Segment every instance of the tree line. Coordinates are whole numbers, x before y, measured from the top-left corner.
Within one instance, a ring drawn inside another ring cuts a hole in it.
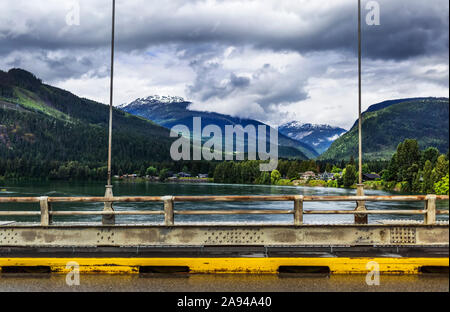
[[[135,160],[114,158],[112,170],[114,175],[135,174],[139,176],[159,176],[162,182],[173,174],[181,172],[190,173],[193,177],[202,174],[207,174],[217,183],[240,184],[265,184],[288,185],[293,181],[299,179],[301,173],[309,171],[316,173],[328,172],[335,175],[335,179],[317,185],[332,187],[342,187],[349,188],[354,186],[358,179],[358,169],[354,157],[347,161],[332,162],[309,160],[279,160],[277,169],[271,172],[261,172],[259,166],[262,161],[228,161],[224,162],[204,161],[147,161],[140,159]],[[393,190],[398,184],[401,191],[411,193],[425,193],[448,194],[449,184],[449,154],[441,154],[437,149],[431,148],[421,151],[416,140],[408,139],[398,145],[397,150],[390,161],[370,161],[363,164],[363,174],[370,173],[378,173],[381,177],[377,184],[387,190]],[[107,174],[106,162],[85,161],[59,161],[36,157],[28,157],[24,154],[20,157],[8,158],[0,157],[0,180],[13,179],[68,180],[106,180]]]
[[[429,193],[448,194],[449,172],[449,153],[445,154],[441,154],[437,148],[428,148],[423,151],[420,150],[418,142],[412,139],[408,139],[399,144],[396,152],[392,157],[387,169],[382,171],[382,177],[384,181],[402,183],[402,190],[406,192],[423,193]]]
[[[380,180],[366,183],[370,187],[374,186],[387,190],[397,190],[410,193],[439,194],[449,194],[449,154],[441,154],[437,148],[428,148],[422,151],[416,139],[407,139],[399,144],[397,150],[390,161],[369,161],[364,163],[362,169],[363,174],[375,173],[380,175]],[[280,160],[277,169],[272,172],[259,172],[259,161],[229,162],[224,162],[217,165],[214,172],[214,181],[218,183],[264,184],[291,185],[292,181],[299,179],[302,172],[311,171],[317,174],[326,172],[334,174],[334,179],[327,181],[308,181],[310,185],[351,188],[358,182],[359,171],[355,160],[352,156],[347,162],[343,161],[337,162],[308,160],[304,161]]]

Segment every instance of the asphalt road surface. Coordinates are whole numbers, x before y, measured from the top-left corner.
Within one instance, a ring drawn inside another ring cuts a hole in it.
[[[247,275],[243,274],[229,275],[112,275],[85,274],[80,276],[80,285],[70,286],[66,284],[66,275],[44,274],[33,275],[7,274],[0,274],[0,292],[128,292],[355,292],[449,292],[449,276],[440,274],[435,275],[401,276],[380,276],[380,285],[371,286],[367,285],[365,275],[328,276],[268,275]]]

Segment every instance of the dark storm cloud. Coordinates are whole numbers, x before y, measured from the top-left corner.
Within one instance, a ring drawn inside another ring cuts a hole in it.
[[[307,103],[313,106],[338,107],[336,92],[345,99],[356,87],[357,19],[356,0],[324,1],[308,0],[169,0],[117,0],[116,43],[118,69],[127,75],[117,89],[122,102],[133,100],[139,89],[157,93],[162,91],[182,93],[193,101],[213,103],[234,113],[268,120],[282,114],[281,110],[290,104]],[[6,70],[12,67],[21,67],[33,72],[48,83],[68,82],[62,86],[96,96],[106,88],[107,83],[96,81],[109,75],[109,54],[111,30],[110,0],[80,0],[80,26],[67,26],[66,21],[69,5],[77,0],[2,0],[0,4],[0,69]],[[375,99],[380,90],[390,89],[389,96],[411,95],[411,86],[421,86],[427,96],[448,88],[448,45],[449,3],[444,0],[379,0],[381,12],[380,26],[365,25],[365,4],[369,1],[363,0],[363,38],[364,78]],[[351,110],[334,110],[326,117],[322,108],[319,113],[310,113],[310,117],[331,118],[342,112],[341,125],[354,122]],[[225,52],[230,48],[234,49],[231,56]]]
[[[230,76],[230,83],[233,87],[238,88],[243,88],[249,86],[250,82],[250,79],[246,77],[238,77],[233,72]]]
[[[166,44],[194,44],[214,42],[224,46],[249,44],[261,48],[275,50],[291,50],[303,53],[319,51],[338,50],[356,53],[356,29],[357,13],[355,1],[344,1],[339,5],[308,8],[309,2],[304,2],[297,6],[292,5],[291,11],[274,8],[273,1],[264,1],[259,5],[237,6],[235,1],[219,1],[214,5],[208,6],[205,1],[125,2],[119,1],[117,7],[117,48],[126,51],[137,49],[144,49],[151,45]],[[381,0],[381,26],[364,26],[364,52],[366,57],[386,59],[403,59],[430,53],[442,53],[448,49],[448,2],[443,0],[426,1],[416,0]],[[30,19],[27,25],[29,32],[16,34],[7,27],[0,28],[0,51],[4,53],[18,49],[33,49],[38,48],[52,50],[60,49],[108,47],[110,29],[108,7],[91,5],[83,1],[81,5],[81,26],[67,27],[63,9],[59,14],[47,15],[45,9],[41,15]],[[363,6],[363,22],[367,12]],[[101,10],[101,14],[95,10]]]
[[[316,21],[308,21],[307,17],[303,16],[301,10],[295,13],[298,21],[306,20],[309,25],[308,29],[300,29],[296,23],[287,24],[285,29],[271,27],[271,20],[264,24],[258,24],[262,21],[242,20],[233,24],[226,12],[220,20],[211,20],[207,19],[190,24],[189,21],[177,20],[171,20],[169,25],[165,25],[163,21],[150,27],[151,32],[138,32],[123,41],[124,48],[136,49],[145,48],[147,44],[177,43],[182,45],[196,43],[214,42],[225,45],[238,45],[249,44],[258,48],[269,49],[276,51],[290,50],[302,53],[333,50],[344,51],[356,54],[357,22],[357,11],[352,0],[332,10],[325,10]],[[381,26],[369,26],[364,23],[366,14],[370,11],[363,10],[363,49],[365,57],[376,59],[390,59],[399,60],[427,54],[434,54],[445,53],[448,49],[448,3],[444,1],[385,0],[379,1],[381,10]],[[250,12],[248,19],[253,19]]]
[[[197,75],[194,84],[188,86],[187,91],[191,96],[199,99],[202,101],[207,101],[214,98],[223,99],[235,92],[244,89],[250,85],[251,81],[248,77],[238,77],[235,73],[231,73],[226,79],[221,79],[222,75],[227,75],[227,74],[218,63],[213,63],[207,64],[203,63],[193,62],[191,65]]]
[[[142,49],[152,44],[176,43],[182,45],[212,43],[224,45],[252,45],[259,48],[277,51],[289,50],[303,53],[334,50],[345,51],[355,54],[357,50],[357,12],[354,1],[344,1],[342,5],[327,9],[318,10],[317,19],[310,19],[300,8],[292,12],[291,21],[282,27],[271,26],[280,22],[275,20],[261,20],[258,16],[261,12],[248,11],[242,19],[233,18],[233,12],[225,12],[215,20],[199,12],[198,18],[191,16],[164,16],[157,15],[149,18],[149,25],[140,25],[134,32],[126,31],[131,35],[122,38],[121,49]],[[448,49],[448,2],[441,0],[428,1],[414,0],[379,0],[381,11],[381,26],[369,26],[364,23],[365,17],[369,12],[363,6],[363,48],[365,57],[376,59],[390,59],[399,60],[422,55],[445,53]],[[303,22],[307,24],[307,28],[300,27]],[[121,29],[129,27],[122,24]],[[269,14],[268,18],[277,18]]]
[[[35,51],[15,51],[3,58],[0,62],[6,68],[21,68],[29,70],[38,74],[40,78],[47,82],[51,82],[68,79],[77,79],[83,76],[94,78],[101,78],[109,76],[109,69],[101,64],[102,60],[106,60],[101,51],[79,51],[75,52],[76,56],[68,53],[61,52],[51,52],[43,50],[37,50]]]

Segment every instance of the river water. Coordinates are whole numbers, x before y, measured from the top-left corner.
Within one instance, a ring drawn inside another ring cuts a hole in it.
[[[145,196],[186,195],[259,195],[354,195],[356,190],[329,188],[322,188],[250,185],[206,184],[140,183],[133,183],[115,182],[113,190],[115,196]],[[104,183],[92,182],[28,182],[26,183],[8,183],[0,186],[0,196],[5,197],[24,197],[47,196],[53,197],[62,196],[104,196]],[[230,222],[255,223],[292,223],[294,218],[290,215],[235,215],[191,216],[175,215],[175,223],[226,223]],[[259,209],[293,209],[293,202],[215,202],[213,203],[175,203],[175,210],[194,210]],[[353,223],[353,215],[305,215],[304,222],[308,224],[347,223]],[[391,210],[404,209],[423,209],[425,203],[419,202],[381,202],[373,203],[367,202],[367,208]],[[308,210],[326,210],[333,209],[352,210],[356,207],[354,202],[307,202],[303,207]],[[53,204],[53,210],[75,210],[98,211],[103,209],[103,203],[83,203],[67,204]],[[162,203],[115,203],[114,207],[116,211],[127,210],[162,210]],[[116,223],[163,223],[163,216],[116,216]],[[55,217],[54,222],[101,222],[101,216],[71,216],[69,217]],[[0,211],[9,210],[32,211],[39,211],[39,204],[8,204],[2,203],[0,207]],[[369,217],[370,223],[388,219],[393,220],[405,219],[412,220],[423,220],[422,216],[374,215]],[[0,217],[0,222],[7,221],[22,221],[26,222],[39,221],[38,217]],[[366,195],[399,195],[399,193],[392,193],[381,191],[366,190]],[[449,209],[448,201],[444,202],[438,202],[438,209]],[[438,216],[438,220],[448,220],[448,215]]]

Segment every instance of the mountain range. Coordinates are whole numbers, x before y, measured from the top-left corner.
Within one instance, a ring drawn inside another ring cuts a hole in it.
[[[305,124],[295,121],[293,121],[282,125],[278,127],[279,132],[293,139],[307,144],[311,146],[320,154],[326,151],[331,145],[334,141],[347,131],[345,129],[328,125],[320,125],[307,123]]]
[[[225,126],[229,125],[233,126],[240,125],[245,128],[246,126],[251,125],[258,129],[258,126],[266,126],[267,137],[269,134],[268,125],[256,120],[248,119],[243,119],[213,112],[191,110],[189,107],[192,103],[179,97],[172,97],[151,96],[138,99],[128,104],[119,106],[119,109],[131,114],[145,118],[169,129],[177,125],[182,125],[187,126],[192,134],[193,128],[193,117],[200,117],[203,126],[210,125],[216,125],[221,129],[223,137],[225,134]],[[298,141],[280,133],[278,134],[279,152],[280,157],[303,159],[308,159],[317,157],[318,153],[313,147],[306,143]],[[244,142],[235,142],[235,144],[247,144],[247,137]]]
[[[104,164],[107,154],[107,146],[109,110],[108,105],[81,98],[67,91],[45,84],[33,74],[21,69],[12,69],[7,72],[0,71],[0,161],[19,159],[36,162],[40,164],[56,161],[74,161]],[[128,170],[132,164],[144,165],[150,161],[167,161],[170,154],[170,147],[174,139],[170,137],[170,128],[176,125],[184,124],[192,130],[192,117],[202,117],[202,125],[215,124],[222,129],[227,125],[258,126],[266,124],[255,120],[244,119],[216,113],[190,110],[191,103],[179,97],[166,97],[154,96],[137,100],[113,109],[113,164]],[[363,113],[363,149],[365,159],[389,159],[395,151],[399,143],[408,138],[416,139],[422,149],[429,147],[437,147],[443,154],[449,151],[449,98],[430,98],[394,99],[373,105]],[[347,133],[344,129],[323,125],[301,124],[297,122],[292,122],[279,127],[279,157],[300,159],[317,158],[321,160],[347,160],[352,156],[357,158],[358,144],[357,121]]]

